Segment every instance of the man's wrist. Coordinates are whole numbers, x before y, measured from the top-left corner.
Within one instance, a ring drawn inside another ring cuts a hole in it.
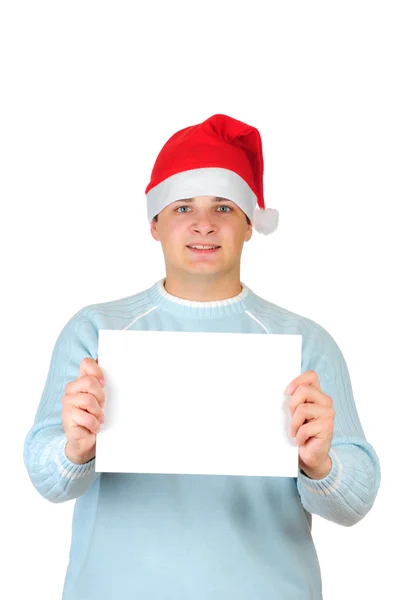
[[[305,475],[311,479],[318,480],[325,478],[329,474],[332,469],[332,460],[329,454],[328,454],[324,464],[319,467],[315,468],[310,468],[306,466],[300,462],[299,465],[300,469],[304,472]]]
[[[89,462],[95,457],[95,450],[92,450],[90,453],[82,455],[76,455],[72,452],[70,451],[69,442],[68,442],[65,447],[65,454],[68,459],[69,460],[75,464],[80,465],[85,464]]]

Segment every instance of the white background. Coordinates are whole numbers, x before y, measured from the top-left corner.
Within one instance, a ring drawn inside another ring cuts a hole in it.
[[[1,545],[6,554],[0,585],[1,597],[60,599],[68,559],[73,502],[57,505],[44,500],[33,487],[23,464],[23,443],[40,401],[55,340],[68,319],[83,306],[137,293],[165,274],[161,245],[150,236],[144,191],[158,152],[172,133],[221,112],[258,127],[263,139],[265,204],[280,211],[279,230],[266,237],[254,232],[242,253],[241,279],[263,298],[320,323],[335,338],[347,361],[361,423],[382,464],[382,483],[373,509],[359,524],[347,529],[314,515],[313,534],[321,566],[325,600],[389,598],[388,588],[396,589],[396,553],[397,519],[396,498],[397,374],[397,137],[397,18],[395,2],[314,1],[290,2],[90,2],[81,0],[65,2],[3,2],[0,9],[1,93],[1,202],[2,314]]]

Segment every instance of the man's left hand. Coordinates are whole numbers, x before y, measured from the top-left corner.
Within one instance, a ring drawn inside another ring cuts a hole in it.
[[[322,392],[317,374],[312,370],[308,370],[293,380],[286,389],[286,393],[292,396],[289,402],[289,407],[291,418],[291,433],[299,447],[299,466],[307,476],[313,479],[322,479],[331,471],[332,463],[329,453],[333,434],[335,413],[332,398]]]

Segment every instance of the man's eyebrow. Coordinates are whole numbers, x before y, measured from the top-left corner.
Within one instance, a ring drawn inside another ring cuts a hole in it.
[[[212,202],[232,202],[231,200],[224,198],[218,197],[216,197],[212,199]],[[193,202],[194,200],[194,198],[188,198],[184,199],[181,199],[174,202],[174,203],[181,202]]]

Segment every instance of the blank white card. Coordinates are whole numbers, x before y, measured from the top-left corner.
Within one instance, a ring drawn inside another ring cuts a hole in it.
[[[298,477],[298,447],[290,434],[289,396],[285,395],[287,384],[301,373],[301,354],[302,336],[291,334],[263,334],[122,330],[99,330],[98,363],[104,372],[105,382],[104,422],[97,436],[95,470],[101,472],[233,475]]]

